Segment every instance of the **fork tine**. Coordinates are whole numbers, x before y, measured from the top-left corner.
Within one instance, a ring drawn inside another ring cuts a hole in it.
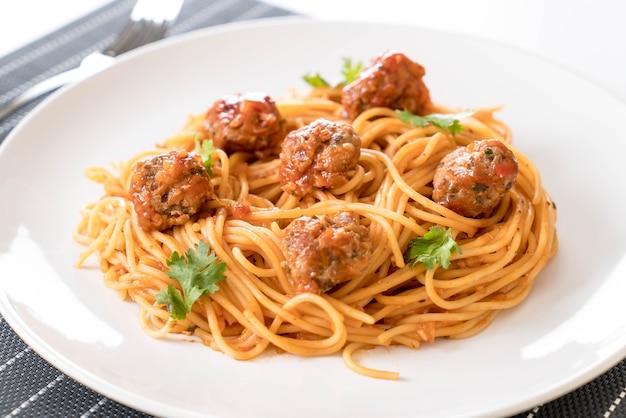
[[[58,74],[32,86],[0,108],[0,120],[15,110],[34,99],[52,91],[68,83],[80,80],[101,70],[112,64],[113,58],[132,49],[163,38],[172,23],[177,17],[185,0],[137,0],[131,14],[130,20],[122,30],[120,34],[108,48],[101,52],[94,52],[83,58],[79,67]]]
[[[114,57],[137,47],[163,38],[173,21],[177,16],[184,0],[138,0],[132,10],[130,20],[113,43],[102,52],[106,55]]]
[[[145,19],[155,21],[171,21],[176,18],[180,10],[182,4],[184,0],[138,0],[131,14],[131,18],[138,20]]]

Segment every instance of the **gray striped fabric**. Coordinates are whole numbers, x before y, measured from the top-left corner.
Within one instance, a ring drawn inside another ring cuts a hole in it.
[[[89,389],[55,369],[21,341],[0,315],[0,416],[48,417],[139,417],[147,415],[124,406]],[[112,41],[129,16],[134,0],[122,0],[111,2],[99,10],[31,44],[0,59],[0,106],[32,85],[54,74],[77,66],[82,58],[90,53],[101,49]],[[603,375],[575,391],[549,403],[518,414],[514,418],[569,417],[626,417],[626,362],[623,361]],[[287,15],[291,13],[255,0],[186,0],[185,5],[177,22],[171,30],[170,35],[210,26],[235,21]],[[40,99],[0,120],[0,143],[21,118],[38,103]]]
[[[78,66],[82,58],[93,52],[101,50],[110,44],[127,21],[135,0],[121,0],[112,2],[99,10],[35,42],[0,59],[0,107],[31,86],[53,75]],[[169,33],[173,35],[219,24],[230,22],[288,15],[292,13],[255,0],[186,0],[178,20]],[[42,97],[0,121],[0,143],[28,111],[32,110],[43,98]]]

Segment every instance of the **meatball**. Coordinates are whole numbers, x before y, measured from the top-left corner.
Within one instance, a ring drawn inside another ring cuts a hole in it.
[[[359,277],[367,266],[370,259],[372,246],[367,228],[359,224],[357,219],[348,212],[340,212],[331,216],[325,215],[321,217],[301,217],[294,220],[287,226],[282,242],[288,273],[294,284],[297,293],[314,293],[318,294],[329,290],[336,285]]]
[[[212,188],[208,174],[199,155],[182,150],[174,150],[167,153],[156,156],[147,160],[139,161],[134,165],[129,191],[138,219],[139,224],[145,231],[164,230],[176,225],[183,224],[200,211],[202,207],[212,196]]]
[[[229,153],[241,151],[254,153],[259,158],[278,153],[280,143],[284,136],[284,124],[275,102],[267,95],[263,93],[246,93],[226,96],[216,101],[208,111],[204,120],[204,130],[215,146]]]
[[[459,147],[444,157],[435,172],[433,182],[434,189],[432,197],[434,201],[466,217],[480,217],[489,216],[504,196],[513,186],[519,170],[517,160],[513,152],[497,139],[475,141],[464,147]]]
[[[299,196],[303,196],[316,188],[324,188],[331,189],[345,185],[349,180],[358,163],[360,155],[361,139],[350,124],[343,122],[334,122],[319,118],[311,123],[289,133],[284,139],[280,156],[281,163],[279,173],[280,182],[284,191]]]
[[[425,74],[424,66],[412,61],[403,54],[395,51],[387,51],[375,58],[360,74],[358,78],[342,89],[342,104],[348,114],[349,118],[353,120],[362,112],[372,107],[387,107],[393,109],[406,110],[418,115],[425,115],[432,104],[429,91],[422,79]]]

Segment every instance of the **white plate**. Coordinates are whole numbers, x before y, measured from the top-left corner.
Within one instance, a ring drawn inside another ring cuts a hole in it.
[[[534,56],[493,43],[418,28],[354,23],[327,23],[282,19],[221,27],[171,39],[132,53],[108,70],[56,94],[24,120],[0,148],[0,226],[0,311],[22,338],[52,364],[75,379],[120,402],[153,414],[173,416],[272,417],[501,416],[524,410],[568,392],[607,370],[626,356],[626,239],[623,157],[626,153],[626,131],[619,126],[626,118],[625,105],[574,74]],[[520,306],[499,316],[493,325],[475,338],[461,341],[440,341],[416,351],[400,349],[371,351],[360,357],[370,366],[400,371],[402,380],[394,382],[365,378],[346,370],[340,357],[300,358],[289,355],[270,355],[250,362],[238,362],[198,344],[151,339],[140,330],[136,305],[120,301],[114,292],[104,287],[98,269],[77,270],[72,267],[81,248],[71,240],[71,232],[78,219],[79,206],[100,196],[100,188],[83,177],[85,167],[129,157],[177,130],[190,112],[204,111],[221,94],[262,89],[278,98],[290,85],[305,89],[300,76],[313,71],[338,78],[343,56],[365,61],[386,48],[397,48],[425,66],[432,97],[438,102],[465,107],[505,104],[500,116],[513,127],[515,145],[535,161],[559,209],[560,251],[540,276],[529,298]]]

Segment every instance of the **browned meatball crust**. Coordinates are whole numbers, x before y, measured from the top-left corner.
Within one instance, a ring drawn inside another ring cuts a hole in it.
[[[474,218],[489,216],[505,195],[514,185],[519,170],[517,160],[513,152],[498,140],[491,139],[472,142],[465,147],[459,147],[444,157],[435,172],[433,182],[433,200],[461,215]]]
[[[425,74],[425,70],[423,66],[411,60],[403,54],[395,51],[386,51],[372,60],[368,66],[364,68],[357,79],[343,88],[342,93],[342,104],[346,110],[349,118],[353,121],[361,112],[374,107],[387,107],[393,109],[406,110],[418,115],[424,115],[432,105],[429,90],[422,79]]]
[[[279,176],[283,191],[299,196],[303,196],[316,188],[322,188],[331,189],[345,185],[349,180],[358,163],[360,155],[361,139],[350,124],[343,122],[334,122],[319,118],[311,123],[288,133],[283,142],[280,157],[281,162]]]
[[[320,293],[331,289],[336,285],[359,277],[367,266],[371,257],[371,243],[367,228],[359,224],[353,215],[347,212],[340,212],[332,216],[314,217],[301,217],[294,220],[287,226],[282,242],[288,273],[294,284],[297,293]]]
[[[138,161],[133,167],[129,193],[135,209],[140,226],[147,231],[157,230],[161,231],[176,225],[183,224],[200,211],[202,207],[212,196],[212,188],[208,174],[199,155],[181,150],[174,150],[146,160]]]
[[[217,100],[207,112],[204,122],[204,129],[208,137],[213,140],[214,146],[229,153],[238,151],[251,152],[255,154],[257,158],[261,158],[278,153],[280,143],[284,136],[283,121],[275,102],[267,95],[263,93],[247,93],[230,95]]]

